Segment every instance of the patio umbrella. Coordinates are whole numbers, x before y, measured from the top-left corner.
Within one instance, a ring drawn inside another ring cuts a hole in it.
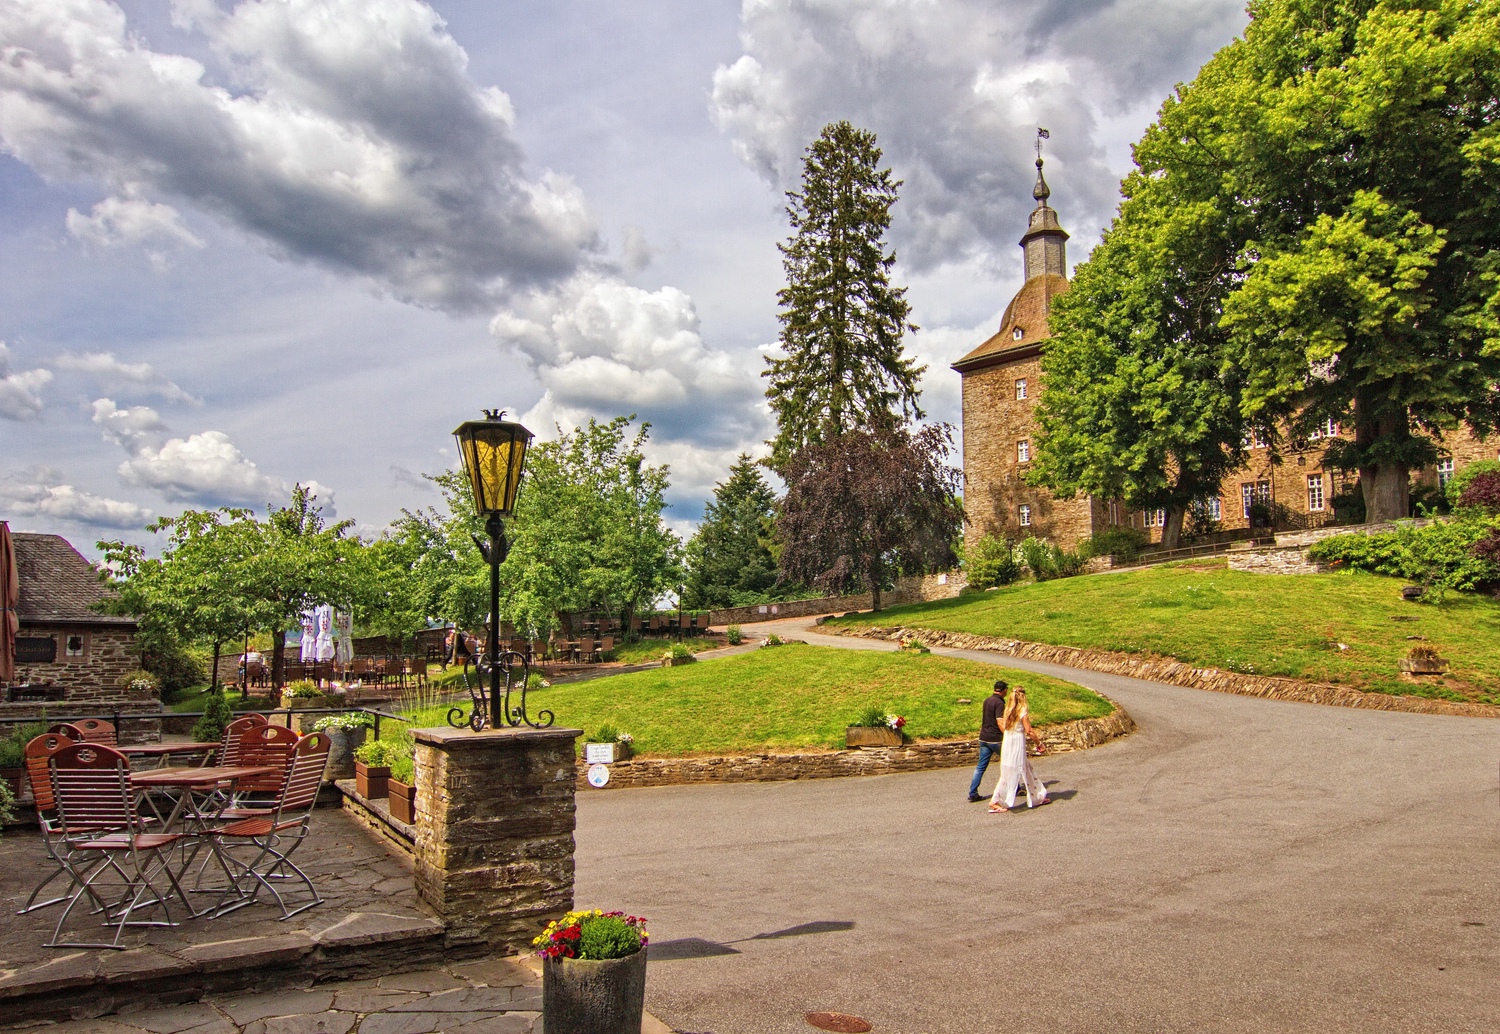
[[[19,621],[16,609],[19,603],[19,578],[12,537],[7,523],[0,521],[0,684],[10,683],[15,675],[14,650]]]

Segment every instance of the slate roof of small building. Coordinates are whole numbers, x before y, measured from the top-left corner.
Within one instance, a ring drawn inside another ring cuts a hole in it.
[[[1003,353],[1012,350],[1030,350],[1039,342],[1049,337],[1048,318],[1051,301],[1068,290],[1069,282],[1066,277],[1055,274],[1044,274],[1029,278],[1005,310],[999,331],[954,364],[953,368],[962,371],[980,359],[1003,358]],[[1014,331],[1019,328],[1023,333],[1020,339],[1014,338]]]
[[[14,531],[12,535],[18,571],[20,596],[17,613],[23,626],[53,623],[135,627],[133,618],[100,614],[91,605],[112,597],[113,593],[100,579],[96,568],[64,539],[57,535]]]

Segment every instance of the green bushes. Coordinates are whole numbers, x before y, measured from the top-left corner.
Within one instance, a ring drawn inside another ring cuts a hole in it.
[[[1109,556],[1123,562],[1135,561],[1149,542],[1149,536],[1143,530],[1124,526],[1113,526],[1080,542],[1078,551],[1088,557],[1101,556]]]
[[[743,639],[741,626],[737,624],[729,624],[726,629],[726,636],[728,643],[732,646],[740,645]]]
[[[987,534],[981,537],[966,557],[967,585],[977,589],[984,589],[1011,584],[1019,578],[1022,566],[1016,555],[1016,546],[1012,541]]]
[[[1066,551],[1054,544],[1029,536],[1020,545],[1020,552],[1024,558],[1026,567],[1037,582],[1056,578],[1076,576],[1082,572],[1089,558],[1088,554],[1082,550],[1074,552]]]
[[[586,921],[581,925],[578,951],[580,959],[601,960],[623,958],[637,953],[641,947],[640,932],[620,917],[605,915]]]
[[[195,725],[191,733],[194,741],[205,743],[210,742],[217,742],[222,739],[225,729],[234,719],[233,713],[223,693],[210,693],[206,701],[203,715]]]
[[[1437,522],[1420,528],[1404,524],[1393,531],[1369,535],[1355,534],[1338,535],[1313,544],[1309,549],[1310,558],[1332,565],[1413,580],[1430,590],[1439,601],[1447,590],[1477,590],[1500,581],[1500,568],[1493,559],[1475,553],[1478,543],[1489,540],[1497,525],[1495,518],[1472,511],[1453,519]]]

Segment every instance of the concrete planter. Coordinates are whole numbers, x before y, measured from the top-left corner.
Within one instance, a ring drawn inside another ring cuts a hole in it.
[[[545,959],[543,966],[543,1010],[547,1034],[640,1034],[643,1021],[647,950],[643,949],[622,959],[596,961],[565,958]]]
[[[389,766],[372,767],[356,759],[355,768],[356,788],[359,794],[369,800],[377,800],[387,797],[390,773]]]
[[[415,822],[415,787],[390,777],[387,782],[388,802],[391,818],[409,825]]]
[[[1403,658],[1399,660],[1399,669],[1403,672],[1413,674],[1442,674],[1448,671],[1449,664],[1446,658],[1427,659]]]
[[[352,752],[364,743],[370,730],[366,727],[351,729],[330,728],[323,730],[330,736],[331,746],[324,778],[328,781],[353,778],[355,774],[355,761]]]
[[[677,658],[669,656],[663,659],[662,666],[667,667],[682,666],[696,662],[696,657],[692,656]]]
[[[901,734],[897,731],[884,726],[848,726],[846,730],[846,745],[851,748],[900,746],[902,742]]]

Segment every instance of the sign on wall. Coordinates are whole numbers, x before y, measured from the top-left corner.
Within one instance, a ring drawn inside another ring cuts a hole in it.
[[[42,637],[32,636],[30,637],[16,637],[15,642],[15,664],[55,663],[57,655],[57,640],[50,636]]]

